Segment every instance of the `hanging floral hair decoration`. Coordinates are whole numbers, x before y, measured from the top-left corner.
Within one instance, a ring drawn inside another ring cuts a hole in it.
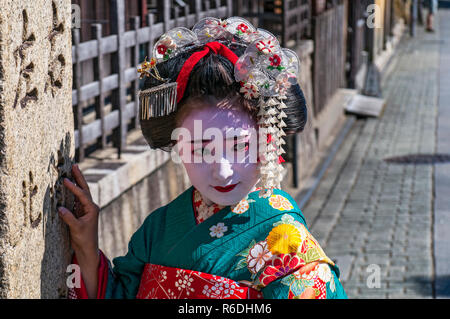
[[[223,20],[211,17],[201,19],[191,30],[183,27],[177,27],[162,35],[154,46],[153,57],[149,62],[145,61],[138,70],[142,77],[149,75],[163,81],[157,70],[157,64],[171,58],[196,46],[203,47],[203,50],[193,53],[184,64],[176,81],[176,101],[179,102],[183,96],[190,72],[197,62],[211,51],[225,57],[233,63],[235,80],[241,84],[240,92],[247,99],[258,99],[258,124],[260,133],[259,144],[259,152],[261,164],[261,187],[260,196],[267,197],[271,196],[274,188],[280,188],[284,169],[279,159],[285,152],[283,148],[285,135],[284,131],[286,114],[283,110],[287,107],[284,102],[288,88],[296,84],[300,68],[298,56],[294,51],[281,47],[276,37],[264,29],[256,28],[248,21],[239,17],[233,17]],[[167,112],[153,111],[147,108],[163,108],[170,111],[174,111],[174,107],[168,108],[157,103],[148,103],[152,96],[160,94],[157,87],[140,92],[140,107],[147,110],[141,110],[141,114],[154,114],[167,115]],[[220,42],[241,44],[247,47],[243,55],[238,58],[229,48]],[[173,96],[170,100],[174,104]]]

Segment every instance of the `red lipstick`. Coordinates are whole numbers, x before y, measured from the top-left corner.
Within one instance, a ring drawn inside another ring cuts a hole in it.
[[[233,185],[226,186],[226,187],[217,186],[213,187],[218,191],[223,193],[228,192],[229,192],[234,189],[237,184],[233,184]]]

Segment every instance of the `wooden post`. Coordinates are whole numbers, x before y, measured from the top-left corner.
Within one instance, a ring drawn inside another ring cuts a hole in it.
[[[377,97],[381,96],[381,86],[380,73],[377,67],[374,62],[375,62],[376,55],[375,32],[374,28],[366,28],[367,36],[368,59],[367,64],[367,71],[362,92],[364,95]],[[370,1],[370,4],[374,4],[374,1]]]
[[[350,88],[355,88],[354,78],[357,68],[357,53],[359,48],[357,44],[358,34],[359,30],[357,24],[357,18],[355,15],[355,6],[351,1],[348,8],[349,12],[348,20],[349,18],[349,26],[348,30],[350,38],[349,40],[350,45],[348,49],[350,58],[349,60],[350,64],[350,68],[348,76],[348,84]]]
[[[331,45],[333,47],[331,51],[336,53],[336,49],[334,39],[334,33],[333,22],[334,18],[335,8],[333,8],[323,13],[325,25],[326,34],[324,43],[323,48],[325,48]],[[323,77],[322,79],[325,85],[325,95],[323,99],[322,106],[322,110],[325,108],[327,99],[330,95],[331,89],[331,82],[335,80],[335,65],[333,58],[331,54],[325,54],[325,64],[327,67],[327,72],[329,75],[327,78]]]
[[[83,127],[82,122],[83,112],[83,105],[81,93],[82,80],[81,75],[81,65],[79,55],[80,33],[80,29],[72,29],[73,39],[73,43],[75,47],[75,79],[74,77],[76,92],[77,100],[77,104],[76,108],[75,117],[76,126],[78,131],[78,157],[75,161],[79,162],[83,161],[85,156],[83,138]]]
[[[170,8],[171,10],[171,1],[169,0],[164,0],[163,5],[163,17],[164,33],[168,31],[169,31],[170,25],[169,26],[171,14]]]
[[[368,58],[371,63],[374,61],[375,55],[375,35],[374,28],[372,28],[368,27],[367,29],[366,27],[366,36],[367,34],[366,41],[366,46],[368,53]],[[368,1],[370,5],[371,4],[375,4],[375,1]]]
[[[311,37],[313,36],[312,31],[312,0],[308,0],[306,4],[308,8],[307,11],[308,11],[307,14],[308,23],[307,24],[306,37],[310,38]]]
[[[288,4],[289,4],[288,1],[283,1],[282,6],[282,41],[281,46],[285,48],[288,40],[288,27],[287,14],[289,9]]]
[[[233,14],[230,14],[230,16],[234,15],[237,16],[241,16],[243,15],[243,11],[244,5],[243,0],[237,0],[233,3],[236,3],[236,5],[233,11]],[[229,2],[231,1],[229,0],[228,0]]]
[[[184,14],[185,20],[184,18],[185,24],[184,22],[183,26],[188,28],[189,27],[188,22],[188,18],[190,10],[190,7],[187,3],[184,8]]]
[[[136,69],[140,63],[139,58],[140,60],[140,54],[138,38],[138,31],[140,24],[140,18],[137,16],[131,19],[132,21],[132,25],[135,32],[135,37],[134,58],[134,65]],[[133,84],[133,92],[135,104],[135,128],[138,128],[140,124],[138,115],[139,113],[139,100],[138,96],[139,90],[139,77],[136,77]]]
[[[113,69],[118,73],[118,87],[113,97],[113,107],[119,109],[119,128],[115,130],[115,142],[118,149],[118,158],[120,159],[122,150],[126,147],[127,127],[127,121],[125,116],[126,100],[126,88],[125,77],[126,55],[124,39],[125,27],[125,7],[124,0],[112,0],[112,32],[117,35],[117,51],[115,59],[113,59]]]
[[[200,20],[200,14],[202,10],[202,5],[201,0],[195,0],[195,12],[196,22]]]
[[[259,1],[257,0],[253,0],[249,1],[249,8],[251,13],[255,13],[259,13]],[[249,19],[250,22],[256,27],[260,26],[261,19],[259,15],[259,14],[256,15],[256,16]]]
[[[153,54],[152,54],[154,42],[153,29],[152,27],[154,23],[154,14],[151,13],[147,15],[148,24],[149,28],[149,40],[147,50],[148,53],[147,54],[148,59],[152,59],[151,58]]]
[[[142,27],[148,26],[147,25],[145,19],[145,18],[148,14],[147,4],[147,0],[142,0],[140,1],[141,13]]]
[[[174,11],[174,19],[175,27],[178,27],[179,25],[179,23],[180,7],[176,4],[175,3],[173,7]]]
[[[232,0],[227,0],[227,16],[230,17],[233,15],[233,4]]]
[[[390,35],[390,31],[391,27],[390,22],[391,21],[390,17],[391,9],[390,11],[391,2],[390,0],[386,0],[385,3],[384,13],[383,40],[383,50],[385,50],[387,49],[387,45]]]
[[[92,24],[92,32],[97,42],[97,56],[96,60],[94,64],[94,79],[98,81],[99,95],[96,100],[96,119],[100,118],[101,124],[101,130],[102,134],[98,141],[101,148],[106,148],[106,136],[104,114],[104,102],[105,98],[103,90],[103,80],[105,72],[104,71],[104,62],[102,48],[102,24]]]
[[[390,25],[391,25],[390,36],[394,36],[393,32],[395,24],[396,24],[395,9],[395,0],[392,0],[391,3],[391,9],[390,7],[391,12]]]

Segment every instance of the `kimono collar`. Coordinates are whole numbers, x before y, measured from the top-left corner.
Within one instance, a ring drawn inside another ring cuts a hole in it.
[[[205,202],[202,196],[198,190],[194,188],[193,195],[193,205],[196,222],[198,224],[199,224],[216,213],[224,208],[226,206],[217,205],[219,204],[213,203],[214,204],[208,206]]]

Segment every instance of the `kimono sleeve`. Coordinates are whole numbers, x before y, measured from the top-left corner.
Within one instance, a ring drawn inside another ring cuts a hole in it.
[[[316,272],[322,272],[321,275],[329,277],[324,279],[329,281],[324,281],[317,276],[305,274],[301,269],[287,276],[277,280],[271,283],[262,290],[264,299],[346,299],[348,298],[338,277],[336,268],[326,263],[319,263],[313,271]]]
[[[266,262],[258,277],[259,286],[265,299],[294,299],[301,298],[324,299],[347,298],[344,290],[339,280],[339,270],[332,260],[328,258],[319,244],[309,231],[302,213],[294,204],[288,205],[287,198],[282,197],[280,207],[292,209],[271,222],[266,229],[267,235],[265,242],[268,252],[272,255]]]

